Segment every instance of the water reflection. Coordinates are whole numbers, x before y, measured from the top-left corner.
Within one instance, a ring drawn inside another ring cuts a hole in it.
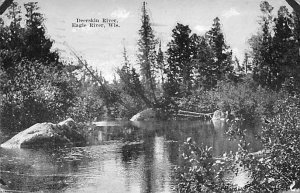
[[[67,155],[69,152],[60,151],[56,153],[56,150],[50,150],[52,151],[44,150],[14,149],[10,150],[4,149],[0,149],[0,164],[0,175],[3,180],[7,183],[9,189],[27,191],[31,192],[35,191],[44,190],[60,190],[64,188],[71,183],[76,183],[76,179],[71,175],[68,174],[75,172],[73,171],[78,171],[78,167],[80,163],[84,163],[83,159],[79,161],[79,160]]]
[[[86,136],[89,145],[84,147],[46,149],[19,149],[9,150],[0,148],[0,176],[8,185],[8,189],[20,191],[85,192],[175,192],[176,185],[174,179],[173,167],[179,163],[179,147],[188,137],[192,137],[194,141],[200,145],[213,146],[213,155],[218,156],[226,152],[237,150],[237,140],[228,140],[228,138],[224,133],[226,129],[225,125],[220,123],[203,122],[195,121],[169,121],[167,122],[101,122],[86,131]],[[255,130],[246,135],[248,142],[252,142],[251,148],[254,151],[258,150],[261,146],[254,140]]]

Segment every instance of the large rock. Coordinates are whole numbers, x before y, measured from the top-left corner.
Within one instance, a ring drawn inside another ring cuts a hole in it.
[[[147,108],[149,109],[146,109],[138,113],[131,118],[130,121],[141,121],[152,120],[156,118],[156,112],[151,108]]]
[[[59,146],[62,145],[81,145],[85,142],[84,138],[77,129],[76,124],[73,119],[70,118],[66,120],[57,124],[49,123],[38,123],[23,131],[19,133],[1,145],[1,147],[6,148],[18,148],[39,147]]]
[[[227,116],[227,113],[224,113],[224,112],[220,110],[216,110],[213,115],[212,120],[226,120]]]

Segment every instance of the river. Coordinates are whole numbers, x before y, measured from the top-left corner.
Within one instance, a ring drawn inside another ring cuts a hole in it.
[[[213,155],[217,157],[226,152],[238,150],[238,140],[230,140],[225,133],[226,127],[223,123],[219,122],[186,121],[150,122],[135,122],[121,121],[115,122],[111,121],[109,122],[98,122],[96,127],[87,132],[88,145],[84,147],[68,147],[41,149],[6,149],[0,148],[0,178],[7,183],[8,191],[25,192],[66,192],[71,193],[75,192],[128,193],[167,193],[176,192],[176,186],[174,168],[178,163],[179,157],[179,146],[190,136],[198,145],[211,146]],[[251,143],[251,151],[256,151],[260,149],[260,145],[255,138],[256,132],[255,128],[247,131],[246,140]],[[0,138],[0,143],[4,142],[4,138]]]

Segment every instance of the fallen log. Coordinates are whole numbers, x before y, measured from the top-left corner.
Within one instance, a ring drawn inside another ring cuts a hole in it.
[[[211,119],[213,115],[213,113],[203,113],[188,111],[183,110],[179,110],[177,114],[177,116],[189,117],[194,118],[200,118]]]

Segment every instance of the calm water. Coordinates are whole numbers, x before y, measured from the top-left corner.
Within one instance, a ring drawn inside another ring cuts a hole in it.
[[[87,135],[89,145],[85,147],[62,148],[52,149],[0,149],[0,177],[7,183],[10,190],[21,192],[90,192],[113,193],[140,193],[156,192],[165,193],[176,192],[173,167],[178,163],[179,155],[179,147],[188,137],[192,137],[199,145],[205,145],[213,147],[213,153],[216,157],[226,152],[238,150],[237,141],[230,141],[224,133],[225,129],[224,125],[220,123],[193,121],[171,121],[169,122],[100,122],[94,129],[90,129]],[[260,147],[256,141],[254,131],[247,133],[247,139],[252,145],[252,151],[257,151]],[[5,139],[0,139],[0,144]]]

